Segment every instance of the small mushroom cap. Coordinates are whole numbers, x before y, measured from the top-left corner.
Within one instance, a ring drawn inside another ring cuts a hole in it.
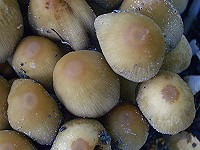
[[[120,94],[120,88],[118,76],[114,73],[107,63],[102,54],[95,51],[84,50],[80,51],[71,52],[62,57],[58,62],[55,67],[53,75],[53,79],[54,89],[56,94],[67,109],[73,114],[77,116],[86,117],[99,117],[103,115],[112,109],[118,102]]]
[[[138,150],[143,146],[147,139],[148,134],[148,130],[149,130],[147,121],[137,107],[136,107],[131,103],[129,103],[125,102],[127,103],[122,103],[118,105],[107,114],[105,116],[105,123],[104,125],[110,135],[111,136],[113,145],[120,149],[127,150],[132,150],[134,146],[134,150]]]
[[[12,61],[12,65],[16,72],[22,77],[29,77],[40,82],[43,85],[50,90],[54,89],[53,88],[53,71],[55,66],[57,62],[64,54],[60,49],[58,46],[48,39],[42,37],[36,36],[30,36],[25,38],[18,44],[18,45],[13,55]]]
[[[177,73],[179,73],[187,69],[189,66],[191,62],[192,56],[192,50],[189,43],[188,42],[185,36],[183,35],[180,42],[179,43],[176,48],[175,48],[168,53],[166,53],[163,64],[162,69],[164,70],[171,71]]]
[[[59,149],[66,150],[79,150],[77,149],[86,150],[100,149],[103,150],[111,150],[110,142],[110,138],[105,129],[101,123],[95,120],[91,119],[75,119],[66,123],[61,127],[57,136],[52,146],[51,150],[55,150]],[[107,141],[106,138],[106,137],[108,137]]]
[[[36,150],[36,149],[26,136],[22,134],[15,131],[9,130],[4,130],[0,131],[0,149],[3,150]]]
[[[1,1],[0,2],[0,30],[2,37],[1,35],[0,42],[0,63],[2,63],[6,61],[11,55],[18,41],[19,41],[23,34],[23,21],[22,16],[20,10],[19,4],[18,4],[17,0],[3,0]]]
[[[167,48],[167,51],[169,51],[177,46],[183,34],[184,29],[183,26],[183,22],[181,17],[177,10],[168,2],[165,0],[124,0],[121,6],[120,5],[120,10],[127,10],[134,11],[138,13],[142,14],[149,17],[157,23],[160,27],[164,35]]]
[[[143,114],[147,119],[150,124],[159,132],[166,134],[175,134],[189,127],[193,121],[195,117],[195,111],[194,98],[192,93],[187,84],[176,74],[172,72],[162,71],[153,78],[145,82],[140,85],[138,95],[136,99],[139,107]]]
[[[190,0],[166,0],[168,1],[177,9],[180,14],[182,14],[185,10],[189,1]]]
[[[170,136],[169,141],[169,149],[172,150],[199,150],[200,148],[200,141],[194,136],[192,134],[185,131],[182,132],[175,135]]]
[[[2,77],[0,75],[0,130],[8,129],[10,127],[9,124],[7,114],[8,104],[7,100],[10,88],[9,89],[9,85],[7,81],[8,80],[6,80]]]
[[[161,31],[159,26],[155,22],[149,18],[143,15],[136,13],[118,12],[120,13],[111,13],[102,15],[97,17],[95,21],[95,26],[98,39],[103,53],[107,61],[111,67],[116,73],[129,80],[136,82],[141,82],[147,80],[155,75],[159,70],[162,64],[164,58],[165,48],[164,38]]]
[[[89,6],[85,0],[75,0],[71,1],[61,0],[52,0],[48,1],[44,0],[30,0],[29,7],[29,21],[32,28],[37,31],[38,34],[50,38],[60,40],[64,42],[69,44],[73,49],[78,50],[83,49],[87,47],[89,43],[88,33],[92,35],[94,35],[94,22],[95,16],[92,10]]]
[[[34,140],[43,145],[50,145],[53,141],[60,126],[62,118],[62,115],[55,100],[51,97],[50,96],[40,84],[36,83],[32,80],[28,79],[18,79],[13,82],[8,98],[8,119],[11,126],[14,129],[25,134]]]

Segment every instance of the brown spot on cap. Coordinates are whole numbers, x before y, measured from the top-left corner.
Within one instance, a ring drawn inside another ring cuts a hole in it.
[[[172,102],[178,99],[179,93],[176,87],[172,85],[166,85],[162,90],[162,98],[166,100],[166,101],[171,103]]]
[[[72,143],[71,148],[73,150],[91,150],[92,148],[87,141],[83,140],[82,138],[78,138],[77,140]]]

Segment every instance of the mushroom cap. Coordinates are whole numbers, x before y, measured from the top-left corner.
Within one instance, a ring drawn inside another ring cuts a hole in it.
[[[177,73],[179,73],[187,69],[189,66],[191,62],[192,56],[192,49],[185,36],[183,35],[180,42],[179,43],[176,48],[172,49],[170,52],[166,53],[163,64],[162,69],[164,70],[171,71]]]
[[[103,115],[112,109],[118,102],[120,94],[120,88],[118,76],[114,73],[105,60],[102,54],[95,51],[84,50],[80,51],[71,52],[62,57],[58,62],[55,67],[53,75],[53,81],[54,89],[56,94],[67,109],[73,114],[77,116],[86,117],[99,117]]]
[[[52,146],[51,150],[63,149],[64,150],[70,149],[75,150],[79,149],[88,150],[98,149],[105,150],[111,150],[110,142],[110,138],[109,137],[107,141],[102,140],[104,139],[104,137],[101,139],[102,136],[109,136],[101,123],[95,120],[91,119],[75,119],[66,123],[61,127],[57,136]]]
[[[153,78],[147,81],[142,83],[139,88],[137,99],[136,99],[139,107],[143,114],[147,119],[150,124],[159,132],[166,134],[175,134],[189,127],[193,121],[195,117],[195,111],[194,98],[192,93],[187,84],[176,74],[172,72],[165,71],[161,71]]]
[[[27,77],[27,76],[33,79],[38,81],[47,88],[52,90],[53,88],[53,71],[55,66],[57,62],[64,54],[56,44],[55,44],[51,41],[49,39],[37,36],[31,36],[24,38],[18,45],[13,55],[12,61],[12,65],[16,72],[22,77]]]
[[[13,82],[8,98],[8,119],[11,126],[14,129],[25,134],[34,140],[43,145],[50,145],[53,141],[57,133],[58,129],[60,126],[62,119],[62,115],[55,100],[51,97],[41,85],[29,79],[18,79]]]
[[[169,51],[177,46],[183,34],[184,29],[183,26],[183,22],[181,17],[177,10],[168,2],[165,0],[124,0],[121,6],[120,5],[120,10],[126,10],[134,11],[138,13],[142,14],[149,17],[157,23],[160,27],[164,35],[167,48],[167,51]]]
[[[113,145],[120,149],[127,150],[132,150],[134,146],[134,150],[138,150],[143,146],[147,139],[149,129],[148,124],[146,120],[138,108],[131,103],[121,103],[114,108],[107,114],[105,116],[105,123],[104,125],[110,135],[111,136]]]
[[[11,55],[17,43],[21,38],[23,34],[23,21],[22,16],[20,10],[19,4],[18,4],[17,0],[6,0],[8,1],[2,0],[4,1],[0,1],[0,30],[1,34],[0,43],[0,63],[2,63],[6,61]]]
[[[9,124],[7,114],[8,104],[7,100],[9,92],[10,89],[9,84],[7,81],[7,80],[0,76],[0,130],[8,129],[10,127]]]
[[[192,134],[185,131],[184,131],[182,132],[181,132],[175,135],[170,136],[169,141],[169,149],[172,150],[199,150],[200,148],[200,141],[196,138],[198,137],[193,136]]]
[[[3,130],[1,131],[0,132],[0,149],[3,150],[36,150],[36,148],[34,146],[25,135],[22,134],[15,131],[9,130]]]
[[[155,22],[149,18],[143,15],[137,13],[129,12],[131,13],[123,12],[117,13],[111,13],[102,15],[97,17],[95,21],[95,26],[98,39],[103,53],[107,61],[111,67],[116,73],[129,80],[136,82],[141,82],[147,80],[155,75],[159,70],[162,64],[164,58],[165,48],[164,38],[161,31],[159,26]]]
[[[71,1],[57,0],[52,0],[48,1],[44,0],[30,0],[29,7],[29,21],[32,28],[37,31],[38,34],[53,39],[60,40],[64,42],[67,42],[73,49],[78,50],[83,49],[87,47],[89,43],[88,33],[89,33],[94,36],[94,22],[95,16],[92,10],[89,6],[85,0],[75,0]]]

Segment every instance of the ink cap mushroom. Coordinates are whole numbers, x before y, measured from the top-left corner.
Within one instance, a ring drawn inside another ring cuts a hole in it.
[[[19,132],[23,133],[37,142],[42,145],[51,145],[53,141],[57,134],[57,133],[62,121],[62,114],[56,102],[40,84],[30,79],[18,79],[13,82],[8,98],[8,119],[10,124],[12,128]]]
[[[32,143],[24,134],[20,133],[16,132],[18,131],[7,130],[4,130],[0,131],[0,149],[3,150],[36,150],[35,146]]]
[[[21,38],[23,34],[23,21],[19,5],[17,1],[18,0],[1,0],[0,3],[0,31],[2,34],[1,38],[0,39],[0,63],[2,63],[6,61],[11,55],[14,50],[15,47]]]
[[[57,62],[64,54],[64,52],[52,41],[46,38],[37,36],[28,36],[23,39],[18,45],[14,53],[13,54],[12,61],[12,65],[18,75],[22,78],[30,78],[37,81],[43,85],[44,87],[50,91],[53,91],[53,71],[55,66]]]
[[[74,50],[78,50],[87,48],[89,46],[90,42],[90,37],[94,37],[95,33],[94,28],[93,22],[94,24],[95,15],[85,0],[75,0],[71,1],[61,0],[30,0],[29,7],[29,22],[32,28],[35,32],[41,36],[44,36],[52,39],[61,41],[62,42],[71,46]]]
[[[110,13],[98,16],[95,20],[95,23],[94,23],[98,40],[104,56],[106,60],[113,70],[117,74],[129,80],[136,82],[141,82],[147,80],[151,78],[157,74],[161,66],[163,61],[166,48],[163,35],[159,26],[150,18],[145,16],[138,13],[130,12],[120,12],[116,13]]]
[[[53,82],[54,90],[60,101],[61,101],[68,111],[77,116],[82,117],[96,118],[102,116],[108,112],[118,103],[120,95],[120,88],[119,77],[112,70],[107,63],[103,55],[96,51],[84,50],[80,50],[82,51],[77,51],[71,52],[63,56],[57,63],[54,70],[53,75]]]
[[[77,149],[90,150],[98,149],[105,150],[111,150],[111,144],[110,146],[111,139],[106,130],[103,126],[99,121],[93,119],[89,119],[77,118],[65,123],[60,129],[58,134],[52,146],[51,150],[58,150],[56,149],[65,150],[79,150]]]
[[[172,72],[166,71],[160,71],[155,77],[147,81],[142,83],[139,88],[138,94],[136,99],[139,108],[145,117],[148,121],[153,127],[155,129],[159,132],[165,134],[175,134],[188,128],[192,123],[195,117],[195,111],[194,98],[190,88],[188,86],[181,78],[181,77],[176,74]]]
[[[192,56],[192,49],[189,43],[184,35],[183,35],[180,42],[179,43],[176,47],[177,48],[172,49],[170,52],[166,53],[164,59],[163,64],[161,68],[162,70],[171,71],[176,73],[180,73],[188,68],[191,62]]]
[[[149,126],[145,118],[142,114],[139,109],[130,102],[122,102],[124,103],[120,103],[115,107],[108,113],[103,117],[103,122],[102,122],[104,126],[110,135],[111,136],[113,148],[125,150],[132,150],[134,147],[134,150],[138,150],[143,146],[147,139],[149,132]]]

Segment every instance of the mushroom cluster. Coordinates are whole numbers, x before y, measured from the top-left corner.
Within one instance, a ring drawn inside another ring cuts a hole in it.
[[[194,89],[190,89],[186,82],[178,75],[189,67],[192,57],[192,50],[187,39],[183,34],[184,27],[181,14],[187,6],[188,0],[183,1],[181,5],[177,5],[178,0],[75,0],[26,0],[18,2],[17,0],[2,0],[0,4],[0,26],[3,34],[0,38],[0,81],[0,149],[21,150],[49,149],[54,150],[139,150],[146,142],[151,129],[162,134],[170,134],[169,145],[172,149],[181,148],[180,143],[186,143],[187,130],[194,120],[196,111],[194,100]],[[197,149],[200,145],[197,139],[191,135]],[[187,143],[187,147],[192,147],[191,143]],[[183,134],[183,140],[178,136]],[[188,84],[192,82],[189,78]]]

